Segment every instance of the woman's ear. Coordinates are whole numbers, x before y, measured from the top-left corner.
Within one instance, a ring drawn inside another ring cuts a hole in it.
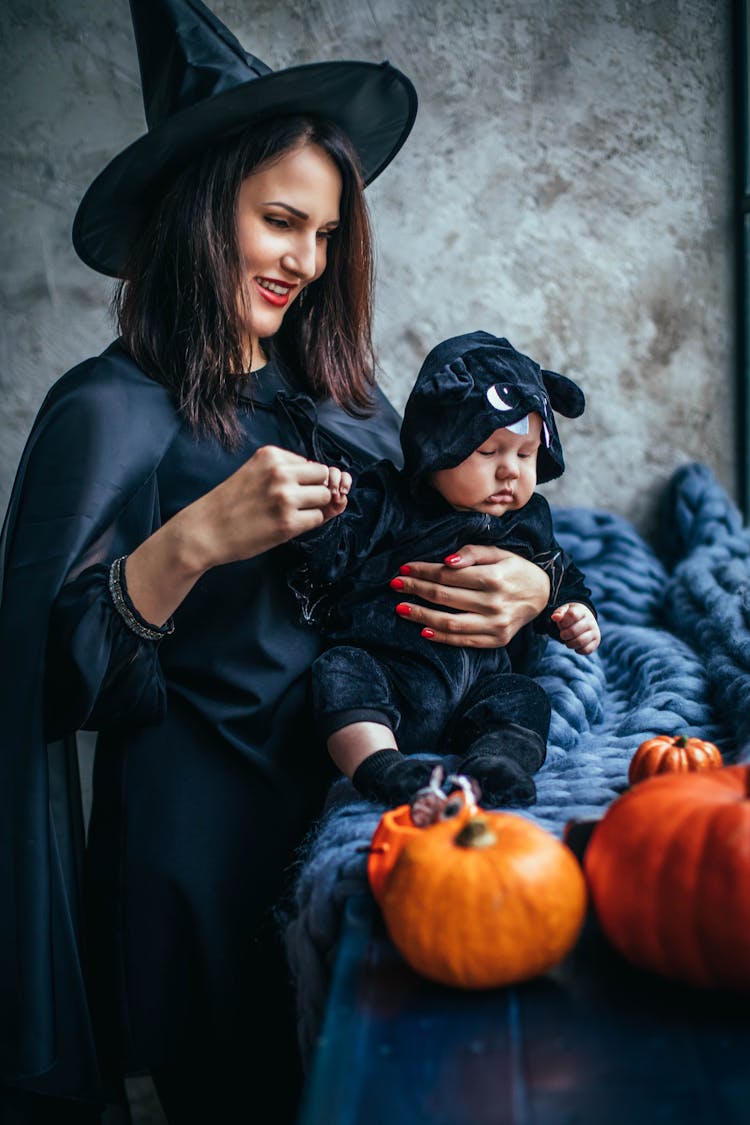
[[[554,411],[566,417],[575,418],[583,414],[585,407],[585,397],[579,386],[570,379],[558,373],[547,370],[541,370],[542,378]]]

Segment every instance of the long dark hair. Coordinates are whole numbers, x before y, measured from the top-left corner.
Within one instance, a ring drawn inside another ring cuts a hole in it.
[[[238,375],[246,365],[243,299],[246,284],[236,231],[236,203],[242,181],[265,164],[304,144],[317,144],[333,159],[343,181],[339,228],[328,249],[326,270],[287,311],[279,331],[268,346],[316,398],[329,395],[353,416],[367,414],[373,405],[374,361],[371,335],[373,270],[372,238],[357,157],[347,137],[334,124],[301,115],[259,122],[240,135],[209,149],[181,172],[166,191],[131,252],[125,276],[116,289],[112,304],[123,344],[146,373],[171,391],[179,410],[196,433],[210,434],[232,447],[240,436],[236,415]]]

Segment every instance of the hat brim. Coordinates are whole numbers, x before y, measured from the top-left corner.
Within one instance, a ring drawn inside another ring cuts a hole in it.
[[[359,156],[365,184],[371,183],[399,152],[411,129],[417,112],[417,95],[411,81],[387,62],[381,64],[343,61],[308,64],[270,73],[198,102],[175,114],[128,146],[105,167],[86,192],[75,216],[72,235],[74,247],[80,258],[94,270],[112,277],[122,277],[131,247],[154,205],[174,176],[209,145],[269,116],[303,113],[330,119],[347,134]]]

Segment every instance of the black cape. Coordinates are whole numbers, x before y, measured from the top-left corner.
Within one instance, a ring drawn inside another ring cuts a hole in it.
[[[85,992],[81,945],[81,847],[82,813],[73,740],[47,745],[44,721],[44,674],[48,618],[72,562],[81,558],[103,529],[112,523],[126,499],[143,492],[149,500],[137,509],[151,515],[144,527],[131,529],[145,538],[158,524],[158,504],[153,494],[153,470],[179,423],[164,388],[148,380],[117,350],[106,356],[112,380],[98,384],[96,393],[106,399],[90,406],[108,411],[124,424],[111,427],[110,438],[98,451],[94,465],[78,465],[75,450],[88,444],[83,436],[90,422],[86,384],[95,359],[77,366],[51,389],[37,417],[21,461],[3,529],[0,556],[2,599],[0,638],[3,668],[0,684],[3,742],[0,758],[0,833],[0,898],[3,922],[0,950],[3,1080],[11,1081],[37,1075],[36,1090],[63,1095],[98,1089],[99,1075]],[[127,424],[136,396],[141,423],[135,434]]]
[[[0,638],[3,738],[0,756],[0,1049],[3,1082],[54,1095],[100,1098],[101,1082],[85,984],[86,963],[81,912],[81,866],[83,821],[74,737],[48,744],[44,712],[46,659],[51,608],[72,571],[80,571],[102,553],[102,537],[107,538],[106,557],[131,551],[160,525],[162,518],[156,469],[182,426],[166,390],[146,377],[116,342],[101,356],[82,363],[62,377],[46,397],[24,451],[2,533]],[[344,447],[360,452],[363,460],[398,456],[396,414],[381,396],[379,414],[372,420],[354,420],[336,409],[328,409],[330,423]]]

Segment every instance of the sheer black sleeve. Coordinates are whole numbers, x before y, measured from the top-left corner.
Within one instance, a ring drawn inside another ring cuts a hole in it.
[[[159,639],[138,635],[127,623],[115,606],[110,589],[110,563],[99,563],[84,570],[63,587],[53,606],[48,637],[45,700],[48,737],[54,738],[79,729],[100,730],[123,724],[145,725],[159,722],[164,715],[166,703],[165,682],[158,655]]]

